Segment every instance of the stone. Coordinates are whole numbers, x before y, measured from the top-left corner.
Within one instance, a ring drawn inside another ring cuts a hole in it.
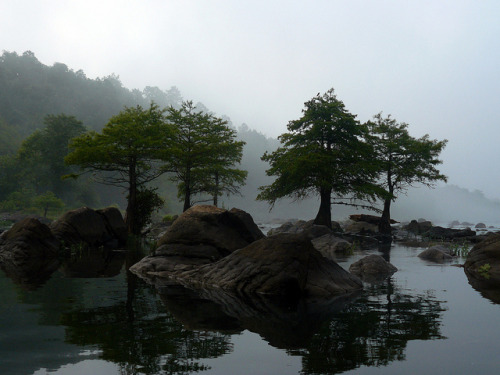
[[[486,229],[486,225],[485,224],[481,222],[482,223],[477,223],[475,226],[476,229]]]
[[[314,224],[314,220],[305,221],[303,220],[294,220],[296,221],[291,221],[283,223],[280,227],[274,228],[267,232],[268,236],[274,235],[280,233],[300,233],[309,230],[314,227],[323,227],[331,231],[342,234],[343,230],[339,222],[333,221],[331,222],[332,228],[331,230],[325,226],[317,225]],[[326,233],[322,233],[322,235]]]
[[[425,250],[418,255],[419,258],[430,261],[437,262],[442,262],[450,260],[454,257],[449,253],[449,249],[445,248],[442,246],[434,246]]]
[[[384,280],[390,275],[397,271],[397,268],[393,265],[385,260],[381,255],[371,254],[359,260],[351,265],[348,271],[366,281]]]
[[[376,225],[378,226],[380,224],[381,218],[380,216],[371,215],[363,214],[355,214],[349,216],[350,220],[357,222],[364,222]],[[398,222],[392,219],[391,218],[390,223],[391,224],[397,224]]]
[[[119,245],[119,243],[124,244],[126,237],[122,231],[125,226],[122,218],[120,221],[121,213],[116,209],[111,209],[99,212],[87,207],[83,207],[65,213],[57,220],[50,225],[53,234],[66,246],[76,245],[84,243],[91,247],[105,246],[107,244]],[[118,243],[114,240],[118,239]]]
[[[434,226],[425,232],[426,236],[433,239],[449,240],[458,239],[465,239],[476,236],[476,232],[471,230],[470,228],[460,229],[446,228],[438,226]]]
[[[0,237],[0,262],[8,262],[20,266],[26,263],[32,259],[38,260],[57,257],[60,243],[51,232],[48,226],[33,218],[25,218],[13,225],[12,228],[4,232]]]
[[[480,278],[498,282],[500,281],[500,234],[494,234],[487,237],[482,241],[476,244],[471,250],[468,255],[464,265],[464,269],[475,278]]]
[[[345,253],[352,249],[353,244],[341,238],[337,237],[332,233],[312,239],[311,241],[315,249],[317,250],[326,258],[334,260],[336,253]]]
[[[214,247],[226,255],[238,249],[242,248],[264,236],[249,214],[239,209],[225,210],[214,206],[202,205],[192,207],[179,216],[160,239],[157,245],[160,246],[170,243],[177,243],[195,246],[200,245],[209,245]]]
[[[156,272],[150,273],[145,277],[158,277],[167,278],[194,289],[221,289],[226,291],[243,295],[261,294],[271,296],[304,297],[317,296],[323,297],[350,293],[362,288],[361,280],[344,270],[335,262],[325,258],[314,248],[310,240],[305,236],[298,234],[289,234],[283,233],[258,240],[241,249],[234,251],[229,255],[214,263],[209,264],[186,271],[170,272]]]
[[[345,227],[345,232],[349,233],[364,234],[373,234],[378,233],[378,225],[369,223],[367,222],[359,221],[357,222],[353,222],[349,224]]]

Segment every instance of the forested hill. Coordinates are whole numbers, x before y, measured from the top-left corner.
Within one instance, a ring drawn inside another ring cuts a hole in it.
[[[124,88],[117,75],[94,79],[87,78],[84,72],[80,70],[75,72],[62,63],[56,63],[52,66],[47,66],[41,63],[32,52],[28,51],[20,55],[15,52],[4,52],[0,57],[0,133],[7,127],[13,128],[23,138],[30,134],[36,129],[42,126],[44,117],[48,114],[64,114],[76,117],[80,121],[89,129],[100,130],[110,117],[122,110],[124,106],[147,105],[152,99],[161,106],[179,105],[182,99],[178,90],[174,87],[167,91],[163,91],[155,87],[147,87],[142,91]]]

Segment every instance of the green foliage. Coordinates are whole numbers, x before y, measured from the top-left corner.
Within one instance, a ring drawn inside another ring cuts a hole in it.
[[[181,109],[169,108],[167,118],[170,123],[174,125],[176,130],[169,155],[166,159],[165,169],[172,173],[172,180],[178,182],[178,196],[184,200],[184,211],[193,205],[193,197],[197,195],[203,198],[203,194],[211,196],[215,205],[217,202],[217,197],[223,194],[234,194],[239,193],[239,186],[243,184],[247,173],[234,167],[241,159],[244,142],[236,140],[236,132],[227,126],[227,121],[197,110],[193,103],[189,101],[182,103]]]
[[[164,201],[157,193],[155,188],[145,188],[137,192],[137,224],[141,229],[145,227],[152,222],[152,217],[153,213],[159,210],[164,205]]]
[[[407,123],[399,123],[389,115],[384,119],[380,113],[374,116],[374,121],[367,122],[370,132],[370,141],[373,145],[375,153],[374,158],[378,163],[380,170],[380,184],[391,194],[384,198],[384,208],[383,215],[386,233],[390,233],[390,205],[397,197],[397,193],[404,192],[407,188],[416,184],[422,184],[432,187],[436,181],[447,181],[446,177],[435,167],[443,162],[437,158],[448,141],[430,140],[428,135],[418,138],[411,137],[407,129]]]
[[[484,264],[477,269],[477,271],[480,275],[486,279],[490,279],[491,275],[490,274],[491,266],[489,263],[485,263],[487,264]]]
[[[13,212],[18,211],[29,211],[32,207],[32,200],[35,194],[34,194],[33,190],[27,189],[22,189],[19,191],[15,191],[9,194],[5,200],[0,203],[0,208],[5,211]]]
[[[32,203],[35,208],[39,209],[43,212],[43,216],[46,217],[49,212],[59,211],[63,209],[65,206],[64,202],[60,199],[53,193],[53,192],[49,191],[45,193],[40,195],[39,195],[33,199]]]
[[[452,249],[452,254],[456,256],[465,257],[467,256],[471,249],[471,245],[466,242],[462,242],[464,243],[452,243],[450,246],[451,251]]]
[[[117,115],[111,118],[101,133],[91,131],[73,139],[70,144],[71,151],[65,158],[66,164],[79,166],[84,173],[91,172],[96,180],[101,183],[120,187],[126,191],[128,196],[128,203],[126,213],[126,219],[129,232],[133,234],[140,234],[144,220],[138,217],[146,217],[144,213],[140,213],[138,191],[146,191],[146,184],[158,178],[165,171],[159,168],[159,162],[169,154],[167,151],[172,138],[173,128],[165,122],[164,111],[159,109],[153,102],[148,110],[139,106],[126,108]],[[148,201],[147,206],[152,202]]]
[[[270,176],[277,176],[271,185],[261,187],[257,199],[268,201],[272,206],[279,198],[288,197],[302,199],[312,194],[319,194],[321,199],[320,208],[316,220],[317,224],[331,225],[331,203],[344,204],[355,205],[357,199],[372,202],[385,192],[375,184],[378,171],[377,164],[373,162],[373,150],[371,145],[365,141],[368,130],[366,125],[359,123],[352,114],[345,109],[344,103],[336,98],[332,88],[323,95],[319,94],[306,103],[301,119],[288,122],[288,132],[278,137],[282,145],[275,152],[263,154],[262,159],[270,164],[270,168],[265,172]]]

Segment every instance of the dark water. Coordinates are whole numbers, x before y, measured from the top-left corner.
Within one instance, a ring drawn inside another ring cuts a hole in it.
[[[84,257],[64,265],[51,274],[39,278],[0,271],[0,374],[333,374],[337,373],[370,374],[497,374],[500,368],[499,346],[500,328],[500,292],[490,286],[471,281],[477,289],[471,286],[462,268],[427,263],[416,257],[421,250],[395,246],[384,254],[400,270],[387,280],[366,285],[364,292],[350,297],[327,301],[271,301],[264,299],[241,299],[222,293],[198,295],[178,287],[154,288],[124,271],[136,260],[119,253],[104,262]],[[360,252],[338,262],[347,269],[350,263],[372,252]]]

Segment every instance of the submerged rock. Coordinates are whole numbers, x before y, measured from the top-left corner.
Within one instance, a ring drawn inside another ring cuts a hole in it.
[[[443,246],[439,245],[428,248],[419,254],[418,255],[419,258],[430,261],[437,262],[442,262],[450,260],[453,258],[452,254],[451,254],[449,249]]]
[[[397,268],[393,265],[385,260],[382,256],[374,254],[365,257],[352,264],[349,269],[351,273],[362,278],[363,280],[368,281],[374,281],[383,280],[397,271]]]

